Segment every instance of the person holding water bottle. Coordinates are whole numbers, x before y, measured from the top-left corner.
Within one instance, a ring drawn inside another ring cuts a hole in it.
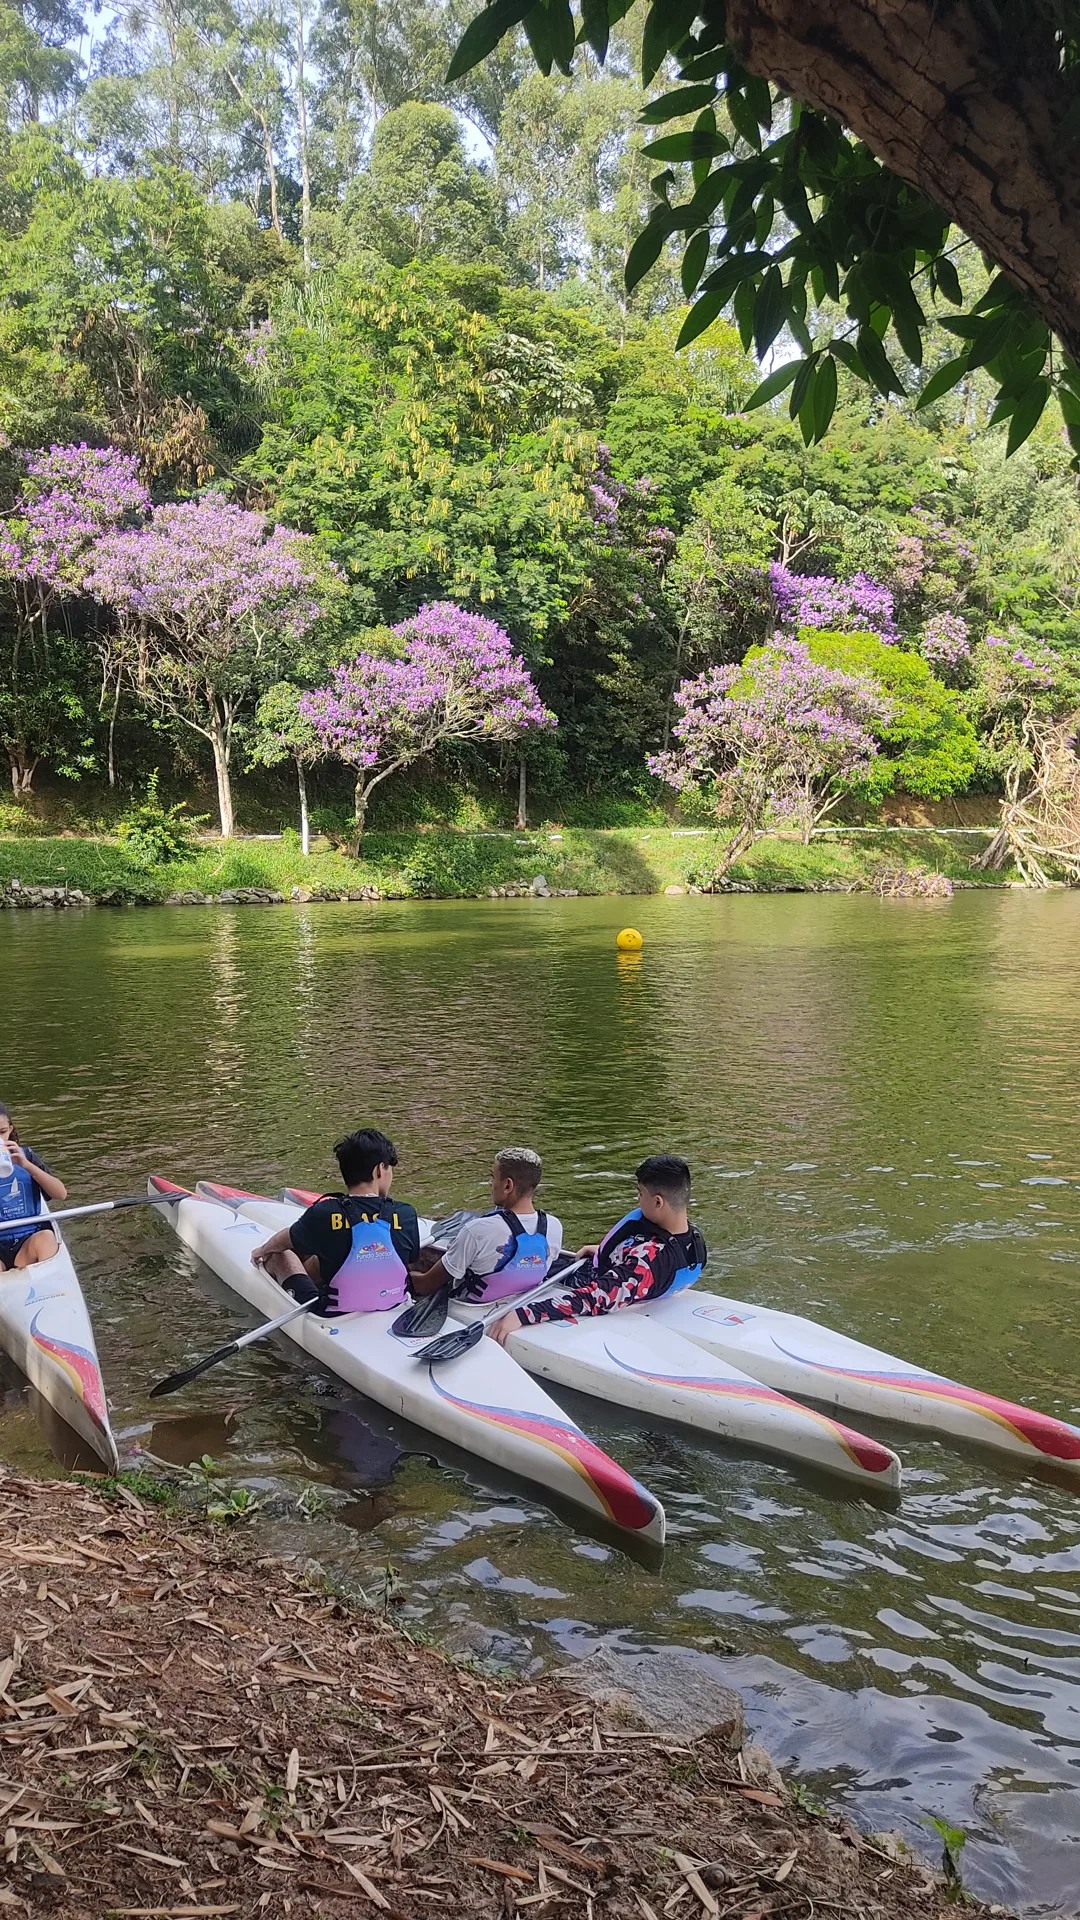
[[[48,1169],[33,1150],[21,1145],[9,1108],[0,1102],[0,1270],[22,1269],[50,1258],[58,1251],[58,1238],[51,1226],[25,1226],[12,1232],[7,1231],[7,1223],[26,1220],[42,1212],[42,1196],[51,1201],[62,1201],[68,1196],[64,1183]]]

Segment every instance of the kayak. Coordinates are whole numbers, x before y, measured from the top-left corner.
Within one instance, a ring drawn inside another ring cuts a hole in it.
[[[886,1446],[798,1403],[723,1358],[708,1354],[677,1332],[633,1318],[637,1308],[606,1316],[519,1330],[510,1337],[506,1350],[528,1373],[636,1412],[645,1412],[735,1443],[786,1456],[887,1492],[899,1488],[902,1463]],[[488,1309],[456,1301],[450,1311],[460,1323],[477,1319]],[[319,1196],[287,1188],[282,1198],[295,1203],[290,1216]],[[431,1233],[434,1223],[421,1221],[421,1229]]]
[[[1080,1473],[1080,1429],[1033,1409],[985,1393],[909,1363],[803,1317],[688,1288],[676,1297],[629,1309],[658,1331],[682,1337],[716,1358],[736,1365],[775,1390],[987,1445],[1033,1463],[1042,1461]]]
[[[69,1250],[54,1223],[59,1245],[51,1259],[23,1269],[0,1272],[0,1343],[42,1397],[113,1472],[120,1463],[108,1413],[105,1391],[88,1310]],[[49,1210],[42,1208],[43,1225]]]
[[[666,1524],[663,1508],[651,1493],[608,1456],[492,1341],[482,1341],[472,1352],[443,1370],[417,1363],[416,1350],[432,1337],[402,1341],[391,1333],[393,1314],[356,1313],[330,1319],[304,1313],[282,1331],[319,1363],[379,1404],[493,1465],[539,1485],[645,1542],[663,1543]],[[283,1287],[250,1264],[250,1250],[271,1232],[296,1220],[300,1207],[264,1199],[237,1188],[200,1181],[195,1193],[153,1175],[148,1184],[151,1195],[175,1196],[175,1204],[162,1209],[182,1241],[228,1285],[262,1315],[272,1318],[296,1303]]]

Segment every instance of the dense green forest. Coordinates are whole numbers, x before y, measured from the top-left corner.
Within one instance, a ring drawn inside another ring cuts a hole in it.
[[[67,790],[72,820],[116,819],[159,765],[163,790],[208,792],[236,780],[241,825],[291,818],[294,773],[310,769],[316,824],[349,820],[359,756],[342,750],[341,702],[319,732],[295,697],[355,657],[405,665],[419,609],[451,602],[506,635],[539,701],[529,722],[451,724],[397,758],[372,801],[374,820],[513,821],[515,809],[584,824],[627,823],[671,806],[712,807],[716,728],[687,778],[670,756],[694,725],[685,682],[742,698],[778,632],[802,647],[799,690],[858,675],[881,696],[859,713],[875,761],[821,757],[796,812],[807,831],[843,787],[939,797],[1008,787],[1032,711],[1064,712],[1080,657],[1080,502],[1057,400],[1010,460],[986,371],[973,371],[929,407],[875,396],[843,373],[830,434],[809,446],[784,397],[745,412],[763,369],[723,313],[678,355],[672,350],[687,309],[674,248],[626,295],[622,264],[650,206],[636,10],[620,23],[603,69],[584,55],[571,78],[542,75],[516,37],[453,86],[443,78],[471,8],[395,0],[163,0],[84,13],[64,0],[0,1],[0,572],[3,595],[0,733],[12,779],[0,825],[15,826]],[[971,292],[989,278],[975,248],[958,247],[958,272]],[[945,364],[956,342],[931,327],[924,367]],[[758,670],[758,702],[793,699],[790,675],[769,688]],[[209,589],[225,594],[208,628]],[[834,309],[806,320],[828,333]]]

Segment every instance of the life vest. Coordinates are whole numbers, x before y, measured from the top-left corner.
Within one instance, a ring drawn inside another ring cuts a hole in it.
[[[547,1215],[538,1210],[535,1230],[527,1233],[516,1213],[497,1208],[489,1217],[500,1217],[510,1232],[510,1242],[493,1271],[486,1275],[465,1274],[470,1299],[486,1303],[514,1297],[539,1286],[546,1276],[550,1262],[550,1251],[547,1236]]]
[[[632,1239],[640,1237],[640,1228],[643,1222],[647,1232],[662,1238],[665,1243],[673,1243],[679,1264],[673,1278],[657,1297],[670,1297],[694,1285],[701,1275],[707,1258],[707,1251],[701,1232],[693,1225],[685,1235],[676,1235],[652,1222],[647,1222],[640,1208],[635,1208],[622,1217],[602,1240],[594,1260],[594,1267],[598,1272],[605,1260],[617,1247]]]
[[[351,1219],[351,1248],[330,1282],[325,1311],[330,1315],[357,1312],[384,1312],[398,1308],[406,1298],[408,1273],[395,1245],[392,1232],[394,1216],[392,1203],[376,1201]],[[354,1198],[345,1203],[351,1214],[363,1204]]]
[[[39,1213],[41,1209],[40,1190],[30,1172],[18,1165],[13,1165],[11,1173],[0,1179],[0,1232],[5,1222],[18,1220]]]

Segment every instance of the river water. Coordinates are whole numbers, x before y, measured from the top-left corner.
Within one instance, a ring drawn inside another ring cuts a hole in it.
[[[649,1149],[683,1151],[695,1167],[696,1209],[723,1290],[802,1312],[975,1385],[1080,1419],[1076,1329],[1080,1292],[1080,895],[989,892],[933,903],[830,897],[395,904],[284,910],[161,910],[0,916],[5,1045],[2,1098],[78,1199],[137,1191],[153,1169],[186,1183],[210,1176],[266,1191],[332,1182],[331,1142],[353,1124],[386,1126],[402,1154],[397,1190],[428,1214],[480,1202],[493,1147],[523,1140],[545,1153],[545,1200],[564,1217],[569,1242],[595,1237],[632,1199],[628,1170]],[[747,1696],[752,1726],[814,1792],[931,1850],[930,1817],[967,1831],[964,1877],[976,1891],[1041,1914],[1075,1912],[1080,1808],[1080,1494],[976,1450],[877,1425],[905,1459],[905,1492],[891,1509],[799,1469],[566,1395],[575,1416],[665,1501],[670,1539],[662,1567],[641,1564],[520,1488],[445,1453],[323,1377],[283,1341],[254,1349],[166,1404],[147,1401],[148,1384],[251,1321],[148,1211],[73,1224],[69,1238],[90,1302],[122,1451],[186,1463],[207,1452],[264,1498],[273,1537],[378,1594],[391,1585],[410,1616],[512,1665],[616,1649],[685,1646]],[[8,1373],[0,1433],[7,1457],[49,1471],[51,1457],[18,1382]],[[641,957],[617,956],[613,935],[630,918],[646,936]]]

